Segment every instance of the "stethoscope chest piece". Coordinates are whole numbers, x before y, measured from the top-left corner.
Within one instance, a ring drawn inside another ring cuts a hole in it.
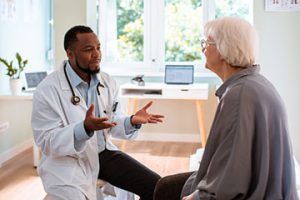
[[[80,98],[79,97],[75,95],[76,96],[73,96],[71,97],[71,101],[74,105],[78,105],[80,102]]]

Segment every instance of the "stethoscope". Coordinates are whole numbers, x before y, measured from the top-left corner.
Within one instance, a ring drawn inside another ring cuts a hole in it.
[[[66,79],[70,88],[72,93],[71,102],[74,105],[79,105],[80,101],[81,101],[80,97],[76,95],[74,90],[72,86],[66,70],[66,62],[64,65],[64,71]],[[99,87],[103,87],[104,89],[104,85],[103,85],[99,82],[96,87],[97,87],[97,94],[100,95]]]

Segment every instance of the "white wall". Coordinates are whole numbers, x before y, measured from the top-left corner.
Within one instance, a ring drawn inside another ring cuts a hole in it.
[[[54,64],[55,68],[57,68],[63,60],[67,58],[65,51],[63,47],[64,35],[68,29],[76,25],[89,25],[96,32],[96,0],[75,0],[77,1],[71,0],[54,0],[54,39],[54,53],[55,51]],[[87,16],[87,10],[90,13]]]
[[[33,1],[32,4],[28,1],[13,1],[15,8],[15,16],[13,19],[5,18],[1,12],[0,19],[0,57],[10,60],[14,60],[16,52],[19,52],[23,58],[29,60],[28,64],[25,70],[36,70],[41,68],[48,69],[50,64],[47,60],[47,51],[49,47],[48,37],[46,38],[48,27],[47,21],[49,13],[49,0],[42,1]],[[30,123],[31,109],[31,101],[13,100],[6,100],[0,99],[0,121],[9,121],[10,125],[9,129],[0,133],[0,166],[2,161],[14,154],[12,151],[17,150],[32,144],[32,135]],[[0,64],[0,95],[9,92],[9,77],[5,75],[7,69]],[[2,5],[9,1],[1,1]],[[13,64],[16,64],[16,59]]]
[[[75,0],[77,1],[71,0],[54,0],[54,15],[53,13],[54,25],[53,27],[54,31],[54,53],[55,51],[54,61],[55,69],[64,60],[66,59],[66,55],[63,47],[64,35],[67,30],[73,26],[81,24],[86,24],[86,0]]]
[[[298,87],[300,86],[300,77],[299,79],[300,71],[300,12],[264,12],[264,1],[258,0],[254,0],[254,26],[257,28],[260,39],[260,54],[259,63],[261,64],[262,72],[275,86],[277,88],[285,103],[289,120],[290,130],[290,134],[292,141],[294,152],[298,160],[300,160],[300,125],[299,121],[300,107],[300,91]]]
[[[26,100],[16,99],[12,100],[12,99],[5,100],[1,99],[0,102],[0,120],[1,122],[5,121],[9,121],[10,125],[8,129],[0,133],[0,168],[2,163],[12,158],[12,157],[28,148],[33,144],[32,139],[33,138],[32,133],[30,120],[31,118],[32,103],[31,100]]]

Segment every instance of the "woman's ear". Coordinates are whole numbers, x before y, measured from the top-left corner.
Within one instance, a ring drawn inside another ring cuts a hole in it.
[[[216,47],[218,54],[218,59],[223,62],[225,61],[225,58],[221,55],[220,50],[220,48],[222,48],[221,44],[218,49],[216,44],[215,47]]]
[[[221,61],[225,61],[225,60],[222,55],[218,52],[218,56]]]

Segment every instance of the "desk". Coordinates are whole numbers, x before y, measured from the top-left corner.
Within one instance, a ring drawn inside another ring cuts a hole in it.
[[[208,84],[204,83],[202,84],[180,85],[169,85],[162,83],[148,83],[144,86],[139,86],[131,83],[127,83],[120,86],[120,97],[128,98],[128,114],[136,113],[137,109],[138,99],[158,99],[181,100],[192,100],[195,102],[198,120],[198,124],[200,132],[202,146],[204,147],[206,143],[207,135],[204,122],[203,101],[208,100]]]
[[[22,93],[19,95],[12,95],[8,93],[2,93],[4,94],[0,94],[0,100],[27,100],[31,101],[32,99],[32,93]]]

